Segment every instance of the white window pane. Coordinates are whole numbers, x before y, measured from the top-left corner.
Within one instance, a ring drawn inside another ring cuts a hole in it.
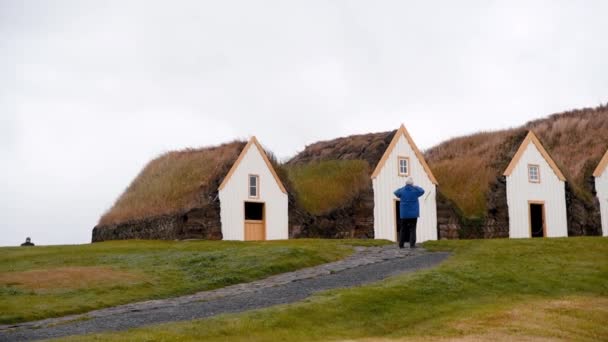
[[[529,177],[531,181],[538,181],[539,179],[539,167],[537,166],[530,166],[529,169]]]
[[[259,183],[259,177],[255,175],[250,175],[249,178],[249,185],[248,190],[250,198],[251,197],[258,197],[259,189],[258,191]]]
[[[400,159],[399,162],[399,172],[402,174],[407,174],[408,172],[408,160],[406,159]]]

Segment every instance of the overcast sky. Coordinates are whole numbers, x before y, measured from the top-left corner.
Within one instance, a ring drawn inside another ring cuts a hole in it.
[[[477,131],[517,126],[529,120],[568,109],[597,105],[608,101],[608,1],[152,1],[0,1],[0,245],[16,245],[30,235],[37,244],[88,243],[97,220],[149,160],[164,151],[209,145],[256,135],[265,146],[284,159],[316,141],[356,133],[392,130],[403,122],[423,150],[447,138]]]

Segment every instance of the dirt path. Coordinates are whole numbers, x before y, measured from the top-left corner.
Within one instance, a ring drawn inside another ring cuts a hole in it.
[[[198,319],[225,313],[234,313],[294,302],[304,299],[317,292],[330,289],[356,286],[384,279],[393,275],[410,272],[435,266],[447,257],[448,253],[429,253],[422,249],[412,251],[408,249],[400,250],[393,246],[358,248],[356,253],[344,260],[274,276],[259,281],[231,286],[217,290],[201,292],[193,295],[174,298],[136,303],[98,310],[83,314],[13,325],[0,326],[0,341],[33,340],[68,336],[107,331],[123,330],[153,324]]]

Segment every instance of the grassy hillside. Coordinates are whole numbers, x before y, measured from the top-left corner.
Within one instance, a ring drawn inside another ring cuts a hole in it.
[[[289,178],[296,192],[296,197],[300,205],[308,212],[315,215],[321,215],[334,208],[337,208],[351,201],[353,197],[361,191],[369,186],[369,166],[367,162],[363,160],[331,160],[325,161],[315,162],[308,164],[289,166],[287,168]]]
[[[202,190],[212,190],[214,183],[216,188],[237,158],[246,143],[238,141],[214,147],[168,152],[150,162],[133,181],[108,212],[101,217],[99,224],[105,225],[184,211],[197,206],[203,200],[200,195]]]
[[[426,151],[425,157],[439,182],[440,191],[455,203],[467,217],[483,217],[486,212],[486,197],[492,182],[501,176],[527,131],[531,129],[536,133],[546,148],[568,179],[569,183],[581,198],[590,200],[592,196],[587,180],[596,165],[608,146],[608,105],[592,109],[586,109],[552,115],[547,118],[530,122],[521,127],[493,132],[484,132],[448,140]]]
[[[187,242],[153,241],[140,241],[132,240],[100,243],[88,245],[38,247],[32,248],[0,248],[0,324],[28,321],[89,311],[95,309],[137,301],[182,295],[254,280],[277,274],[336,260],[352,253],[351,245],[378,245],[386,242],[367,240],[320,240],[316,241],[304,240],[268,242],[191,241]]]
[[[424,244],[431,250],[445,250],[453,252],[453,256],[435,269],[399,276],[367,286],[324,292],[300,303],[188,322],[167,324],[117,333],[74,337],[73,341],[92,340],[160,340],[183,341],[197,340],[220,341],[347,341],[438,341],[513,340],[536,341],[542,340],[595,341],[608,340],[608,264],[605,257],[608,253],[608,239],[595,237],[557,239],[481,240],[437,241]]]

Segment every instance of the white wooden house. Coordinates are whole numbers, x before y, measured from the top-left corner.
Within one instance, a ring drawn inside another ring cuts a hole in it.
[[[220,215],[223,240],[267,240],[288,239],[288,200],[287,191],[276,173],[265,152],[255,137],[252,137],[244,148],[219,187]]]
[[[534,133],[530,131],[524,140],[505,171],[509,220],[509,238],[550,237],[568,237],[565,186],[566,179]]]
[[[608,236],[608,152],[607,150],[593,174],[595,181],[595,186],[597,195],[600,205],[602,228],[603,236]]]
[[[420,216],[417,226],[417,242],[423,242],[429,240],[438,240],[437,225],[436,187],[437,182],[423,156],[412,139],[405,127],[401,125],[376,167],[371,177],[373,186],[374,198],[374,235],[376,239],[384,239],[396,241],[398,228],[399,202],[393,193],[397,189],[404,186],[408,177],[412,177],[416,185],[422,187],[426,193],[419,199],[420,209]]]

